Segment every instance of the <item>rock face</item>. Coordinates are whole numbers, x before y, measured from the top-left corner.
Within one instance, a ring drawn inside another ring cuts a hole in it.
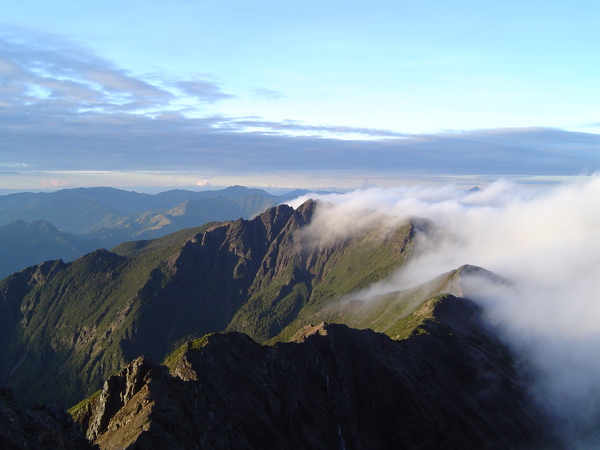
[[[344,325],[324,324],[306,327],[296,335],[296,341],[271,347],[261,346],[245,335],[235,332],[211,335],[189,342],[170,355],[162,367],[141,357],[107,381],[100,393],[74,408],[72,412],[89,439],[102,449],[117,448],[157,449],[168,448],[320,449],[473,448],[561,448],[544,429],[544,417],[532,406],[523,382],[514,370],[510,353],[481,323],[479,308],[469,301],[448,295],[438,299],[431,316],[420,327],[420,332],[403,341],[394,341],[387,336],[370,330],[355,330]]]
[[[82,435],[79,427],[67,412],[54,407],[36,407],[31,410],[24,410],[17,405],[14,395],[10,389],[2,389],[0,393],[0,448],[7,450],[27,449],[46,450],[60,450],[75,449],[82,450],[94,448]]]

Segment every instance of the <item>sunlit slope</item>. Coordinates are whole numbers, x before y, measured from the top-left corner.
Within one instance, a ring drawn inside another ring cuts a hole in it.
[[[474,266],[466,265],[459,268],[440,275],[432,280],[410,289],[374,295],[364,292],[354,292],[324,305],[318,310],[312,313],[300,316],[277,337],[278,340],[286,340],[304,326],[323,322],[336,323],[343,323],[353,328],[362,329],[370,329],[384,333],[394,339],[405,339],[413,333],[423,331],[421,327],[425,321],[434,320],[433,311],[438,302],[447,296],[464,297],[464,276],[483,278],[491,282],[500,283],[506,282],[502,278],[484,269]]]
[[[276,336],[290,324],[317,311],[335,299],[368,286],[389,276],[407,261],[414,247],[415,223],[408,222],[389,232],[384,233],[378,229],[355,236],[336,240],[325,245],[310,241],[302,242],[302,236],[286,235],[272,246],[249,291],[248,301],[241,307],[229,325],[228,330],[244,332],[260,342]]]

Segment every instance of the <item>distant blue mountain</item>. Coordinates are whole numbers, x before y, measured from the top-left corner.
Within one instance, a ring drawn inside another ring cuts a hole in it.
[[[71,260],[97,248],[111,248],[125,241],[157,238],[182,229],[199,226],[208,222],[234,220],[241,218],[248,219],[281,202],[306,194],[309,191],[299,191],[281,196],[272,195],[261,189],[234,186],[219,190],[205,191],[172,190],[154,194],[140,193],[105,187],[66,189],[50,193],[19,193],[0,196],[0,279],[33,264],[46,260],[56,259]]]
[[[0,258],[0,279],[26,267],[48,260],[62,259],[68,261],[78,257],[101,246],[101,241],[97,239],[87,239],[68,233],[59,230],[51,224],[45,221],[26,222],[19,220],[0,227],[0,241],[2,250]]]

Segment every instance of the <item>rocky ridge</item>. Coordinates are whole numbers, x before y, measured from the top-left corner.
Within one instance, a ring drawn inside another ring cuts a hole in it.
[[[0,448],[7,450],[24,450],[28,449],[43,450],[91,450],[96,447],[91,445],[82,434],[78,425],[67,412],[59,408],[47,406],[37,406],[30,410],[19,407],[13,392],[9,389],[1,389],[0,394]]]
[[[101,448],[245,448],[249,449],[286,448],[326,449],[459,448],[561,448],[545,429],[544,420],[527,395],[524,382],[515,371],[510,353],[482,323],[480,309],[470,301],[448,295],[439,298],[430,318],[420,324],[421,332],[401,342],[370,330],[358,330],[335,324],[308,326],[297,334],[296,341],[270,347],[262,346],[241,333],[214,334],[186,344],[168,357],[162,366],[140,357],[107,381],[100,393],[77,406],[71,411],[90,440]]]

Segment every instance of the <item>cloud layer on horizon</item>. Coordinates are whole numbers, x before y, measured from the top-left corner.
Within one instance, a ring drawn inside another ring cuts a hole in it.
[[[138,77],[85,49],[56,35],[9,34],[0,35],[0,124],[1,168],[9,170],[197,170],[209,174],[244,174],[316,171],[357,171],[367,174],[379,173],[403,175],[411,174],[510,175],[579,175],[600,170],[600,136],[546,128],[501,129],[409,135],[387,130],[337,126],[318,126],[295,121],[271,122],[254,117],[234,118],[209,113],[205,106],[233,98],[215,82],[207,79],[175,80],[157,76]]]

